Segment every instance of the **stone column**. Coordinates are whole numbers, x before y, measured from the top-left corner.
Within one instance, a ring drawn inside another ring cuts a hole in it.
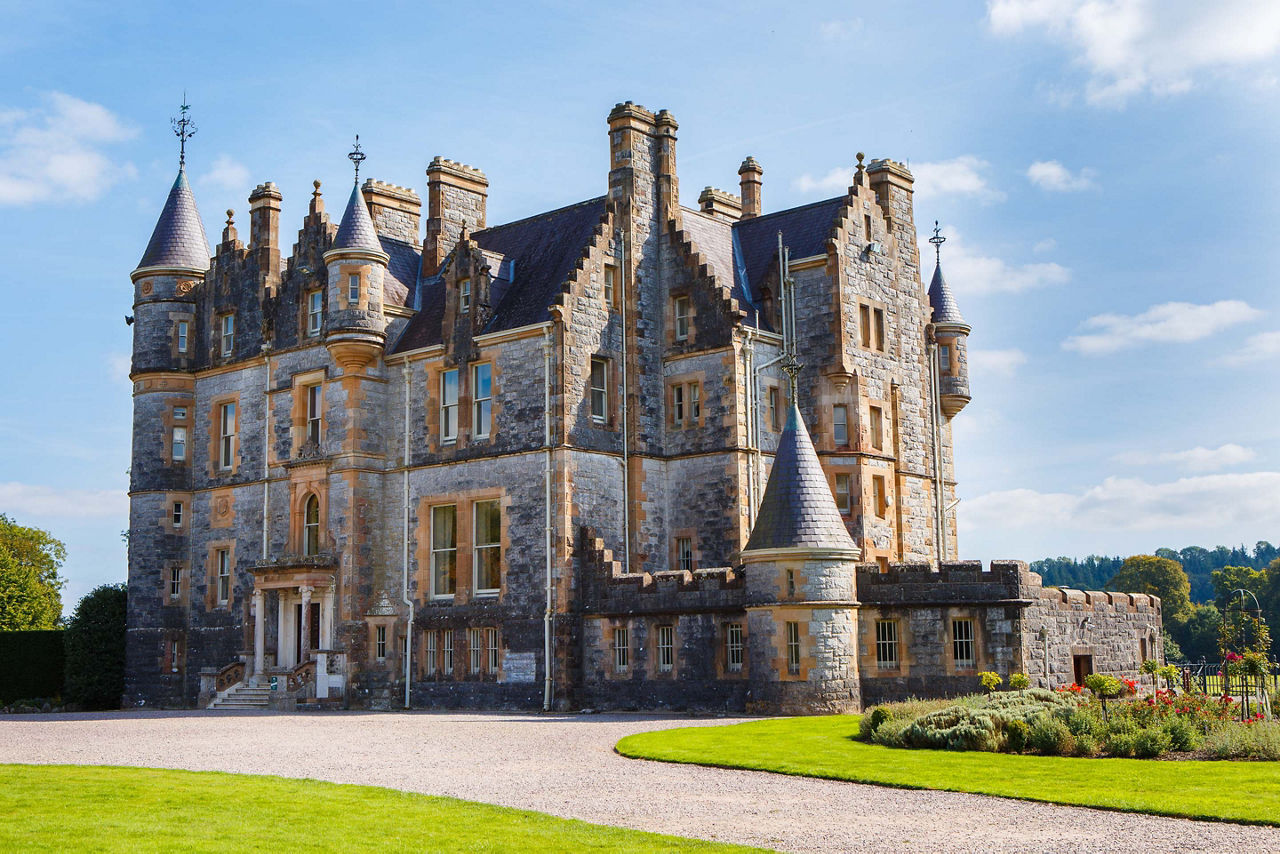
[[[265,606],[263,590],[255,589],[252,598],[252,604],[254,615],[254,656],[253,675],[255,679],[259,677],[264,669],[265,621],[264,610]]]
[[[309,660],[310,648],[310,609],[313,587],[303,584],[299,589],[302,605],[300,627],[300,659],[298,665]]]
[[[333,628],[333,615],[334,593],[333,586],[324,589],[322,596],[321,611],[321,643],[324,649],[334,649]]]

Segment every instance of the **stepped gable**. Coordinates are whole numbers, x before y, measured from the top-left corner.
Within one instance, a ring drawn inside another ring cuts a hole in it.
[[[739,293],[750,296],[744,303],[758,304],[761,293],[761,284],[775,264],[778,231],[782,232],[785,245],[789,247],[793,260],[827,253],[828,239],[844,207],[848,202],[847,195],[738,221],[732,224],[734,238],[741,256],[741,262],[735,269],[735,296]]]
[[[550,307],[556,303],[606,213],[605,197],[601,196],[521,220],[470,233],[469,238],[484,251],[501,255],[504,261],[500,269],[492,271],[490,291],[494,312],[483,332],[495,332],[544,322],[550,319]],[[441,343],[444,305],[444,278],[439,275],[421,283],[422,292],[421,309],[407,327],[392,352],[398,353]]]
[[[931,321],[936,324],[945,323],[967,325],[947,284],[939,263],[936,265],[928,292],[929,300],[932,310]]]
[[[844,549],[858,551],[841,518],[831,490],[797,406],[793,403],[784,429],[779,439],[776,456],[750,537],[744,551],[776,549]]]
[[[354,185],[333,245],[331,250],[352,249],[362,249],[377,252],[384,252],[358,184]]]
[[[206,271],[212,255],[193,194],[185,174],[185,169],[180,168],[138,268],[157,267],[178,267]]]

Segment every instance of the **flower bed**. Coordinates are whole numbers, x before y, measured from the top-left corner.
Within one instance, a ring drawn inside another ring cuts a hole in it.
[[[1256,713],[1240,723],[1240,704],[1232,698],[1158,690],[1148,696],[1135,696],[1136,683],[1107,676],[1089,679],[1089,688],[1073,685],[1056,690],[1028,689],[969,696],[950,701],[913,701],[872,707],[862,716],[859,739],[891,747],[982,751],[1092,757],[1100,756],[1152,758],[1171,753],[1198,753],[1218,758],[1280,759],[1280,725]]]

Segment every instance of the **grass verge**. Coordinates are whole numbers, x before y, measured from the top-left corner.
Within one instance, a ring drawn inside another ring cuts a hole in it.
[[[89,849],[108,852],[199,851],[288,851],[383,850],[495,852],[502,851],[680,851],[741,852],[758,850],[561,819],[546,814],[380,788],[261,776],[116,767],[0,765],[0,851],[60,851]]]
[[[898,749],[866,744],[852,739],[858,730],[859,716],[830,716],[764,720],[720,727],[698,727],[654,731],[626,737],[617,744],[616,751],[627,757],[765,771],[908,788],[926,788],[1189,818],[1280,825],[1280,763],[1104,759]]]

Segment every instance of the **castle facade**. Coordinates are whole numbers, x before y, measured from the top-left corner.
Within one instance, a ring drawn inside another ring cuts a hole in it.
[[[845,195],[785,211],[762,212],[763,168],[750,156],[739,166],[739,194],[705,188],[697,210],[680,205],[674,117],[627,102],[609,112],[606,194],[508,224],[487,223],[488,180],[479,169],[437,157],[427,169],[427,214],[414,190],[372,180],[356,184],[336,225],[317,184],[289,255],[280,245],[281,190],[267,182],[250,193],[248,241],[242,241],[231,214],[212,252],[182,168],[133,279],[134,386],[126,704],[412,707],[674,708],[790,712],[856,709],[868,701],[974,690],[978,671],[1025,672],[1042,685],[1062,684],[1091,669],[1130,674],[1159,649],[1159,602],[1149,597],[1044,589],[1022,563],[958,563],[951,423],[968,401],[967,326],[938,266],[927,289],[920,276],[910,170],[893,160],[862,160]]]

